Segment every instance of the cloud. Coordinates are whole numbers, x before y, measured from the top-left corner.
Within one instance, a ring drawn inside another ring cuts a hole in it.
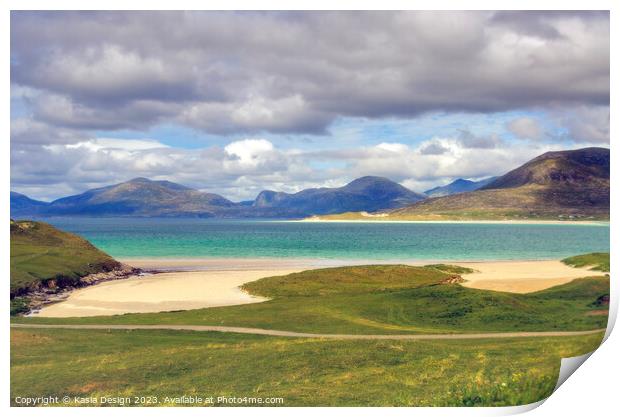
[[[482,135],[482,136],[473,134],[472,132],[463,129],[459,129],[459,133],[458,138],[459,142],[466,148],[477,149],[489,149],[496,148],[504,144],[504,141],[496,134]]]
[[[544,131],[542,127],[537,120],[529,117],[520,117],[522,118],[515,119],[506,124],[507,129],[520,139],[525,139],[538,140],[544,138]]]
[[[500,174],[548,150],[558,149],[548,145],[475,149],[465,147],[458,138],[433,138],[414,147],[397,142],[327,151],[308,151],[278,148],[270,141],[263,138],[248,138],[230,142],[225,147],[212,146],[200,149],[186,149],[170,148],[152,139],[92,139],[75,143],[11,148],[11,172],[12,188],[36,198],[50,199],[143,176],[155,179],[166,179],[207,191],[219,193],[234,200],[253,199],[263,189],[292,192],[311,187],[340,186],[353,179],[367,175],[384,176],[413,187],[417,192],[456,177],[474,178]],[[431,146],[440,147],[444,152],[431,154],[423,152]]]
[[[376,145],[377,150],[378,149],[384,150],[386,151],[395,153],[399,153],[408,152],[410,148],[406,145],[401,143],[389,143],[383,142]]]
[[[243,140],[237,141],[231,143],[224,148],[224,151],[230,156],[234,157],[234,162],[238,162],[239,165],[244,166],[256,167],[260,164],[269,159],[274,153],[274,148],[272,143],[264,139],[247,139]]]
[[[450,150],[446,147],[440,143],[436,142],[429,142],[420,147],[420,153],[423,155],[440,155],[444,154]]]
[[[566,128],[567,132],[566,136],[571,140],[577,143],[592,143],[605,145],[610,143],[610,110],[608,106],[601,106],[595,107],[585,106],[581,106],[562,112],[558,112],[559,123]]]
[[[426,12],[111,12],[11,12],[11,182],[14,189],[36,197],[52,198],[141,176],[171,180],[238,200],[254,198],[263,188],[291,192],[310,187],[338,186],[363,175],[384,175],[420,191],[457,177],[474,178],[500,174],[548,150],[609,143],[609,14],[605,12]],[[531,139],[525,147],[513,137]],[[118,138],[128,131],[133,139]]]
[[[82,142],[79,142],[75,144],[66,145],[66,149],[75,149],[83,147],[93,151],[104,150],[120,150],[133,151],[164,148],[168,148],[168,146],[151,139],[128,139],[106,138],[98,138]]]
[[[80,129],[142,129],[162,123],[181,123],[212,133],[322,133],[339,117],[385,118],[396,117],[412,118],[427,112],[493,112],[545,106],[602,106],[609,104],[609,14],[581,12],[381,12],[108,12],[12,12],[11,17],[11,81],[16,88],[27,88],[37,92],[28,103],[37,119],[58,126]]]

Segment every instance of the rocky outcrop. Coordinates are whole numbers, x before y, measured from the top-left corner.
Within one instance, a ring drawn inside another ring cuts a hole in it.
[[[109,271],[90,274],[76,280],[66,280],[61,277],[31,284],[29,287],[22,289],[21,293],[11,298],[22,298],[23,304],[27,306],[27,310],[22,311],[22,314],[29,314],[42,308],[43,306],[61,301],[67,298],[72,291],[76,289],[97,284],[102,282],[123,279],[142,274],[142,270],[121,263],[119,267]]]

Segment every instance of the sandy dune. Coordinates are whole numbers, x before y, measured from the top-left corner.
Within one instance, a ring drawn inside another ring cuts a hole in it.
[[[370,262],[309,260],[222,259],[146,259],[130,261],[133,266],[177,271],[106,282],[72,292],[66,300],[46,307],[37,314],[42,317],[94,316],[144,312],[157,312],[245,304],[265,301],[265,299],[248,294],[238,289],[242,284],[265,277],[287,274],[313,268],[351,264],[362,264]],[[465,275],[465,287],[520,293],[536,291],[568,282],[578,277],[603,275],[597,272],[569,267],[559,261],[500,261],[478,262],[447,262],[443,262],[474,268],[477,272]],[[424,265],[432,262],[401,262],[412,265]]]
[[[586,269],[571,267],[557,260],[543,261],[505,261],[483,262],[458,262],[454,264],[475,269],[475,273],[462,275],[467,281],[461,285],[472,288],[521,293],[533,292],[569,282],[576,278],[588,276],[599,276],[604,275],[597,271],[590,271]]]
[[[72,292],[66,300],[43,308],[37,315],[43,317],[78,317],[144,312],[153,312],[194,309],[201,308],[245,304],[266,301],[261,297],[256,297],[248,294],[239,289],[241,284],[269,276],[284,275],[299,270],[285,270],[205,271],[165,273],[106,282]]]

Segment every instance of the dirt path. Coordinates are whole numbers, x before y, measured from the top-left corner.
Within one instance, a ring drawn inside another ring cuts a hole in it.
[[[588,335],[606,331],[601,329],[581,331],[522,332],[473,333],[445,334],[409,334],[377,335],[369,334],[365,335],[347,334],[320,334],[241,327],[193,325],[80,325],[62,324],[58,325],[36,324],[20,324],[12,323],[11,328],[72,329],[95,330],[170,330],[193,331],[210,331],[288,337],[317,338],[345,340],[378,340],[382,339],[401,340],[441,340],[464,339],[507,338],[538,337],[560,337]]]

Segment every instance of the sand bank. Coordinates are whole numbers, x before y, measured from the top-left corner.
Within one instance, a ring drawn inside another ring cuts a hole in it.
[[[577,278],[588,276],[603,276],[601,272],[571,267],[557,260],[546,260],[542,261],[504,261],[482,262],[455,262],[454,264],[475,269],[475,273],[463,275],[466,282],[461,285],[472,288],[520,293],[525,293],[543,290],[550,287],[567,283]]]
[[[112,281],[73,291],[66,300],[43,308],[37,315],[41,317],[81,317],[146,312],[155,312],[192,309],[253,303],[265,301],[265,298],[253,296],[242,291],[239,286],[245,283],[269,276],[282,275],[299,271],[299,269],[281,270],[211,271],[181,272],[156,274],[116,281]]]
[[[394,218],[389,218],[389,216],[373,215],[367,215],[366,218],[352,219],[329,219],[317,217],[311,217],[298,220],[285,220],[288,222],[321,222],[344,223],[410,223],[433,224],[495,224],[518,225],[574,225],[597,226],[605,226],[609,227],[610,222],[605,220],[533,220],[529,219],[525,220],[410,220]]]

